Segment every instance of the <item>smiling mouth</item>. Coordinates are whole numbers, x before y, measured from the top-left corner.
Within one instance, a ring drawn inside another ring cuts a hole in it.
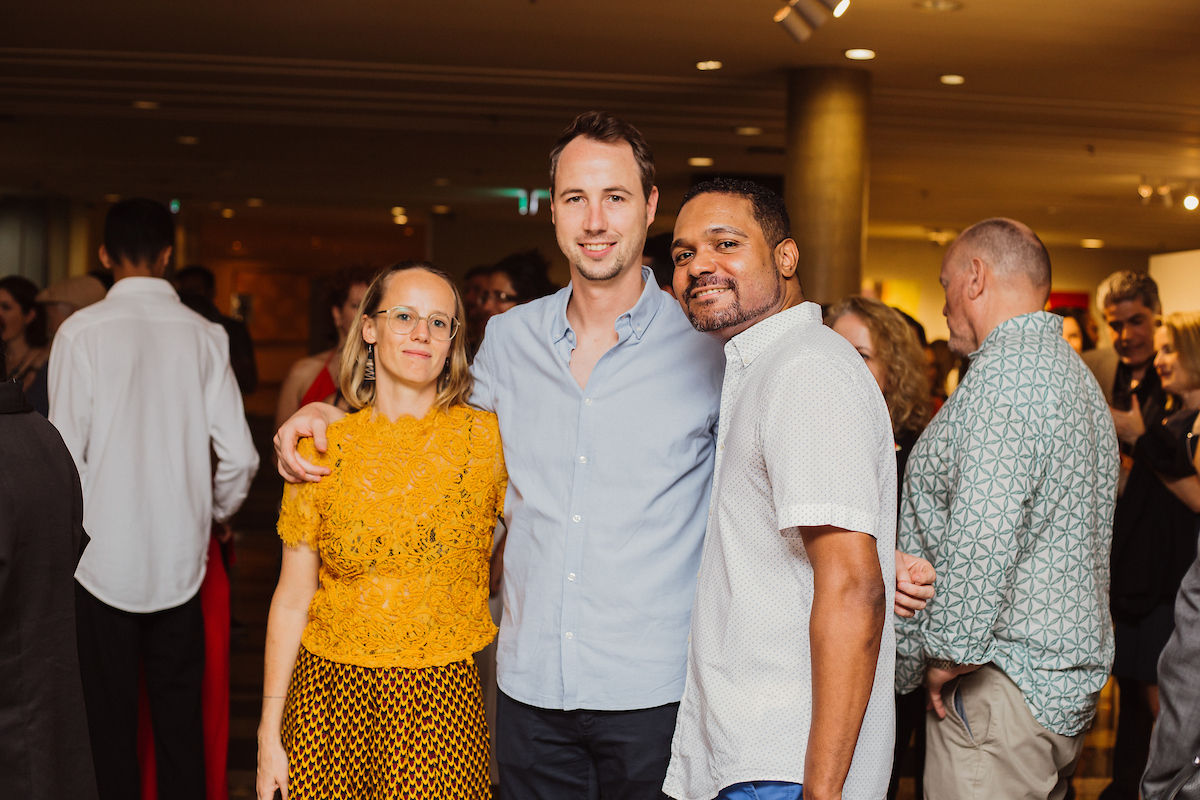
[[[586,251],[596,253],[602,252],[612,247],[614,243],[582,243],[581,245]]]

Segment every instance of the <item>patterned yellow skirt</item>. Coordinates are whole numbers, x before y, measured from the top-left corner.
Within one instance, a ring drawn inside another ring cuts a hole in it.
[[[282,739],[289,761],[289,797],[298,800],[357,798],[376,800],[428,800],[432,798],[483,800],[489,797],[488,737],[477,669],[471,658],[445,666],[420,669],[360,667],[333,662],[314,655],[302,647],[289,687],[283,720]]]

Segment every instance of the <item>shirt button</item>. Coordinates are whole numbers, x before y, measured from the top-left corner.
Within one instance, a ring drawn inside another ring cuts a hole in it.
[[[572,632],[566,632],[565,634],[565,638],[569,640],[574,638]]]
[[[572,572],[568,574],[568,580],[573,581],[576,579],[576,574]]]
[[[585,402],[585,405],[590,406],[592,405],[592,401],[590,398],[586,398],[584,402]]]
[[[720,444],[718,449],[721,451],[725,450],[724,449],[724,443]]]
[[[582,464],[586,464],[587,462],[587,457],[585,456],[580,456],[578,461]]]
[[[575,515],[572,517],[573,521],[577,523],[581,521],[581,519],[580,515]]]

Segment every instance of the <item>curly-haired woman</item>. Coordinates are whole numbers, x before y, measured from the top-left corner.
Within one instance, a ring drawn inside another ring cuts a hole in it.
[[[471,391],[465,337],[455,335],[464,317],[462,302],[450,279],[427,264],[410,262],[387,269],[369,285],[341,356],[340,382],[343,395],[357,411],[328,426],[328,452],[319,455],[309,439],[300,446],[305,458],[332,469],[323,481],[287,487],[278,527],[285,546],[281,573],[268,621],[262,718],[259,731],[258,798],[268,800],[279,787],[292,799],[336,797],[483,799],[488,796],[488,739],[473,653],[488,643],[497,631],[487,608],[489,563],[494,525],[503,507],[507,481],[496,417],[465,405]]]

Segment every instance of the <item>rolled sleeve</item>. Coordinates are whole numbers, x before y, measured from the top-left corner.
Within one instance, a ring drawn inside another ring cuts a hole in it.
[[[788,537],[798,535],[795,528],[830,525],[879,537],[881,482],[879,454],[881,432],[890,433],[890,425],[881,425],[877,415],[885,412],[882,397],[874,397],[851,375],[816,359],[798,361],[775,380],[761,423],[762,449],[781,534]]]
[[[954,467],[946,532],[936,547],[935,566],[939,577],[937,597],[930,606],[924,633],[925,655],[964,664],[986,664],[995,658],[994,629],[999,613],[998,597],[1006,596],[1023,533],[1029,530],[1028,519],[1039,473],[1039,433],[1009,405],[982,405],[969,419]]]

